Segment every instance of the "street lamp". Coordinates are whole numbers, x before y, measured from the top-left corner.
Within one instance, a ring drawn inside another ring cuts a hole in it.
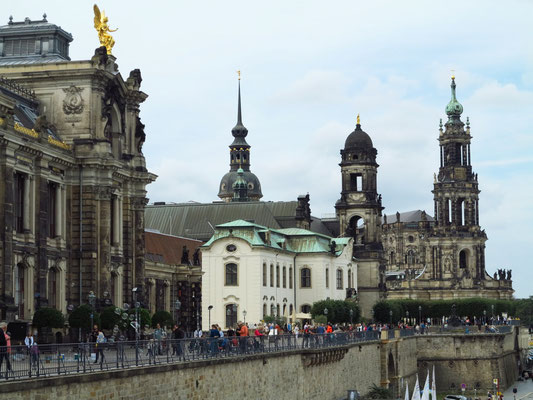
[[[93,329],[94,323],[94,312],[96,297],[93,291],[90,291],[89,295],[88,296],[88,300],[91,307],[91,312],[90,316],[91,320],[91,325],[90,329]]]
[[[208,322],[208,331],[211,327],[211,310],[213,309],[213,305],[209,305],[208,308],[208,315],[209,313]]]
[[[354,313],[353,309],[351,309],[349,310],[350,318],[350,325],[353,325],[353,313]]]
[[[421,324],[422,323],[421,318],[422,307],[420,304],[418,308],[419,314],[419,324]]]
[[[326,318],[326,324],[328,320],[328,318],[327,320],[328,310],[327,308],[324,308],[324,314]]]
[[[244,323],[246,326],[246,319],[247,311],[245,310],[243,310],[243,315]]]
[[[390,327],[392,330],[392,321],[393,311],[391,310],[389,311],[390,321]]]
[[[494,304],[491,304],[492,316],[492,324],[494,324]]]
[[[136,365],[138,365],[139,361],[139,350],[138,346],[139,338],[139,315],[138,310],[140,306],[140,304],[137,300],[137,293],[139,289],[138,287],[134,287],[132,290],[133,294],[133,298],[135,309],[135,334],[136,340]]]
[[[406,314],[407,323],[409,326],[410,321],[409,320],[409,312],[407,309]]]
[[[484,319],[483,323],[485,326],[486,322],[486,312],[487,314],[486,310],[483,311]]]
[[[179,327],[179,313],[181,306],[181,302],[177,298],[175,302],[176,318],[176,323]]]

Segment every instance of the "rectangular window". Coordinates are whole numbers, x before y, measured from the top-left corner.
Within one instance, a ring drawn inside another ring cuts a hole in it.
[[[289,269],[289,288],[292,289],[293,287],[293,270],[291,266]]]
[[[341,269],[337,270],[337,289],[343,289],[343,273]]]
[[[57,184],[49,181],[48,186],[48,236],[52,238],[56,237],[56,213],[58,212],[57,207],[56,200],[56,196]]]
[[[267,268],[266,263],[263,263],[263,286],[266,287],[267,285]]]
[[[329,270],[330,269],[326,268],[325,273],[325,284],[326,288],[329,288]]]
[[[284,265],[282,275],[282,280],[283,288],[286,288],[286,268]]]
[[[276,265],[276,287],[280,287],[280,266],[278,265]]]
[[[353,191],[362,191],[362,175],[360,174],[350,174],[350,190]]]
[[[238,270],[237,269],[237,265],[233,263],[229,263],[231,264],[226,264],[226,281],[225,285],[228,286],[236,286],[238,285],[237,274]]]
[[[270,266],[270,287],[274,287],[274,267],[272,263]]]
[[[20,173],[16,173],[14,179],[14,202],[15,224],[15,228],[17,233],[23,233],[24,205],[24,183],[26,176]]]
[[[301,271],[301,287],[304,288],[310,288],[311,286],[311,272],[309,268],[303,268],[299,271]]]

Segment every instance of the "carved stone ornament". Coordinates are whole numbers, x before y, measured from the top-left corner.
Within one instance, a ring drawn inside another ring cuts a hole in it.
[[[80,93],[85,89],[71,85],[70,87],[62,90],[66,93],[65,99],[63,101],[63,109],[64,113],[68,115],[77,114],[82,114],[84,107],[84,101]]]

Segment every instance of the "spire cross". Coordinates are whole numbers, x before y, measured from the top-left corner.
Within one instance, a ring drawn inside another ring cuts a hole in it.
[[[240,82],[241,78],[241,71],[239,70],[236,71],[238,75],[238,79]]]

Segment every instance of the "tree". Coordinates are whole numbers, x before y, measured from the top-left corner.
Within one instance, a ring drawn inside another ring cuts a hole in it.
[[[157,311],[152,315],[151,320],[152,328],[156,328],[157,324],[159,323],[161,327],[165,327],[163,326],[169,327],[173,326],[174,322],[172,316],[169,312],[165,311]]]
[[[73,310],[69,317],[69,325],[74,328],[81,328],[89,330],[92,329],[91,322],[91,313],[93,313],[93,324],[100,326],[100,317],[99,313],[95,312],[90,305],[85,304],[80,306]]]
[[[516,314],[520,319],[522,324],[529,327],[533,327],[533,296],[528,299],[522,299],[517,301]]]
[[[116,313],[116,308],[113,306],[109,306],[111,307],[107,307],[101,312],[100,317],[102,328],[103,329],[113,329],[115,325],[119,325],[120,319],[121,319],[121,315]]]
[[[65,318],[61,312],[53,308],[40,308],[34,313],[32,325],[38,328],[48,327],[53,328],[63,328],[64,326]]]
[[[352,301],[342,300],[321,300],[313,304],[311,308],[311,313],[315,321],[319,315],[325,315],[326,307],[328,311],[327,316],[327,321],[334,323],[349,323],[350,321],[357,322],[360,316],[359,309],[356,303]],[[352,317],[350,317],[350,310],[352,310]]]

